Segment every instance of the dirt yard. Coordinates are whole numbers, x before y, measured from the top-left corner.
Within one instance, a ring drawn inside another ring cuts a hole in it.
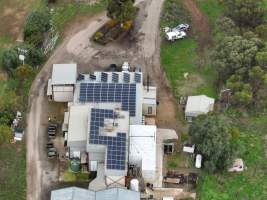
[[[18,0],[1,0],[0,3],[0,32],[0,36],[5,37],[7,37],[13,40],[22,39],[21,31],[24,22],[29,10],[36,4],[37,4],[39,0],[22,0],[24,1]]]

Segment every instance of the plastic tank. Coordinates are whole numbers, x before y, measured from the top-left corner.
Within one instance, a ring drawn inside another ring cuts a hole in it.
[[[137,192],[139,191],[139,181],[136,179],[132,179],[130,182],[130,189]]]
[[[81,165],[80,160],[76,159],[73,159],[71,162],[71,163],[70,167],[73,172],[76,173],[80,171],[80,169]]]

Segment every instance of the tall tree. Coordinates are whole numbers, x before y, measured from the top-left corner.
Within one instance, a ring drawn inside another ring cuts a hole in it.
[[[108,17],[112,19],[117,20],[122,23],[123,23],[129,20],[132,20],[135,14],[134,0],[108,0],[107,15]]]
[[[260,40],[256,38],[252,38],[248,39],[241,36],[228,36],[220,40],[216,46],[214,57],[214,65],[218,69],[220,81],[224,82],[226,80],[233,74],[236,73],[240,75],[246,74],[251,67],[255,65],[255,57],[261,46]]]
[[[226,83],[227,88],[231,89],[232,91],[231,100],[231,104],[241,107],[245,107],[252,103],[253,97],[252,88],[250,84],[246,83],[244,83],[241,76],[239,75],[232,75],[227,81],[227,85]]]
[[[203,157],[204,165],[209,171],[214,172],[218,170],[223,170],[231,163],[233,155],[233,145],[231,139],[231,129],[229,121],[227,118],[221,115],[211,114],[213,115],[204,115],[199,117],[195,120],[193,122],[189,129],[189,134],[192,138],[192,142],[196,145],[196,149],[197,153],[200,153]]]
[[[251,27],[253,28],[263,23],[264,22],[265,8],[263,0],[224,0],[226,9],[225,8],[226,15],[233,19],[238,26],[245,27]]]

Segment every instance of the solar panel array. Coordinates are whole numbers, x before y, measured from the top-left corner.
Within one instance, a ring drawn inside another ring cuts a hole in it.
[[[107,169],[120,170],[125,170],[126,165],[126,133],[117,133],[116,137],[107,136],[103,136],[99,135],[99,129],[100,127],[104,127],[104,119],[112,119],[117,118],[116,114],[112,110],[100,109],[93,109],[95,108],[91,109],[90,131],[90,135],[89,142],[92,144],[97,144],[106,145],[107,147],[107,158],[106,165]]]
[[[90,79],[92,80],[96,80],[96,76],[94,74],[90,74]]]
[[[80,102],[94,102],[98,103],[105,102],[112,102],[121,103],[122,105],[122,110],[127,111],[129,111],[130,116],[135,116],[136,111],[136,86],[135,84],[121,83],[81,83],[80,86]]]
[[[139,73],[135,73],[135,82],[137,83],[141,83],[141,74]]]
[[[112,82],[118,83],[119,79],[119,74],[113,72],[112,75]]]
[[[123,73],[123,80],[125,83],[129,83],[130,81],[130,74],[128,73]]]
[[[108,80],[108,74],[103,72],[101,74],[101,81],[103,82],[107,82]]]

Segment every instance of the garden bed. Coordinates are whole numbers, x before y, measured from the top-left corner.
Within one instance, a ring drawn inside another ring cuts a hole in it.
[[[128,21],[123,24],[122,25],[119,21],[113,20],[111,20],[106,23],[94,34],[92,39],[97,43],[102,45],[106,45],[106,44],[119,39],[126,36],[129,32],[133,26],[133,21]]]

